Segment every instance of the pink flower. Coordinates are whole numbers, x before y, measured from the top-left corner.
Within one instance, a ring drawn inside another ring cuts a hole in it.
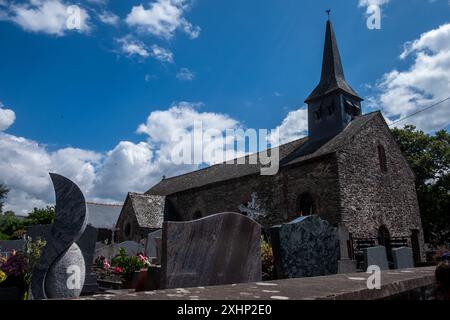
[[[140,254],[139,255],[139,259],[143,261],[146,261],[147,259],[144,255]]]
[[[103,268],[106,269],[108,269],[112,266],[110,264],[106,259],[103,264]]]
[[[113,272],[118,274],[121,273],[122,273],[122,269],[119,267],[117,266],[115,267]]]

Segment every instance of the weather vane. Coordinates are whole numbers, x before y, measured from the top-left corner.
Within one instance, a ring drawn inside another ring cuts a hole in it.
[[[327,16],[328,14],[328,20],[330,17],[331,9],[327,9],[329,10],[326,10]]]

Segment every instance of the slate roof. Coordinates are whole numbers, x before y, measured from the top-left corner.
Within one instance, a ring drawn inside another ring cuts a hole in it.
[[[127,201],[131,201],[131,204],[139,225],[140,227],[147,228],[162,228],[162,224],[164,219],[165,205],[165,196],[157,195],[148,195],[136,193],[128,193],[128,197]]]
[[[359,97],[355,90],[346,82],[343,69],[340,55],[331,21],[328,19],[326,27],[326,32],[323,56],[322,69],[320,82],[317,86],[305,101],[307,103],[336,91],[343,91],[360,100],[361,102],[363,99]]]
[[[100,229],[111,229],[115,226],[120,214],[122,207],[122,205],[101,204],[97,203],[88,202],[86,203],[89,214],[88,217],[88,224],[90,224],[94,227]]]
[[[257,155],[255,154],[245,157],[247,164],[230,164],[224,163],[213,165],[209,167],[174,177],[164,179],[147,191],[146,194],[159,195],[169,195],[181,191],[213,183],[232,179],[260,172],[261,164],[250,164],[249,157],[253,158]],[[307,138],[303,138],[284,144],[279,147],[280,160],[284,158],[295,150],[301,145],[307,141]]]
[[[239,164],[228,164],[222,163],[179,176],[164,179],[147,191],[146,194],[151,195],[160,195],[164,196],[214,183],[221,182],[254,174],[259,174],[261,165]],[[377,116],[381,116],[380,112],[374,112],[355,118],[344,130],[329,141],[309,142],[307,137],[290,142],[280,146],[280,166],[285,166],[297,164],[312,159],[334,153],[350,142],[352,137],[367,123]],[[251,158],[256,155],[250,155]]]

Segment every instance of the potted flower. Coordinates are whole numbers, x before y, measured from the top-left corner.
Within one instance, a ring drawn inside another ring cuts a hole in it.
[[[33,242],[31,238],[27,237],[23,251],[18,251],[20,252],[13,251],[7,259],[3,258],[0,262],[0,289],[1,293],[0,296],[5,299],[26,300],[28,299],[28,293],[31,282],[32,271],[40,256],[41,250],[45,245],[45,241],[39,240]]]
[[[1,278],[3,279],[0,284],[0,288],[2,288],[2,298],[5,299],[20,300],[25,298],[25,292],[27,291],[27,287],[24,275],[25,275],[26,265],[26,257],[22,253],[18,253],[14,251],[8,259],[0,266]]]
[[[123,248],[119,248],[119,252],[111,261],[111,265],[115,274],[120,274],[123,280],[122,285],[125,288],[135,288],[140,281],[139,280],[143,275],[139,276],[140,273],[146,273],[150,263],[147,257],[141,253],[135,256],[128,256]]]

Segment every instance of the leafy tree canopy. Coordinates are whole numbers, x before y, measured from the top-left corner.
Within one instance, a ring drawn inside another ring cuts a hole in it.
[[[450,245],[450,134],[445,130],[438,131],[435,135],[430,135],[418,130],[414,126],[408,125],[402,129],[394,128],[392,132],[406,158],[415,174],[416,180],[416,187],[424,231],[426,241],[434,245]]]

